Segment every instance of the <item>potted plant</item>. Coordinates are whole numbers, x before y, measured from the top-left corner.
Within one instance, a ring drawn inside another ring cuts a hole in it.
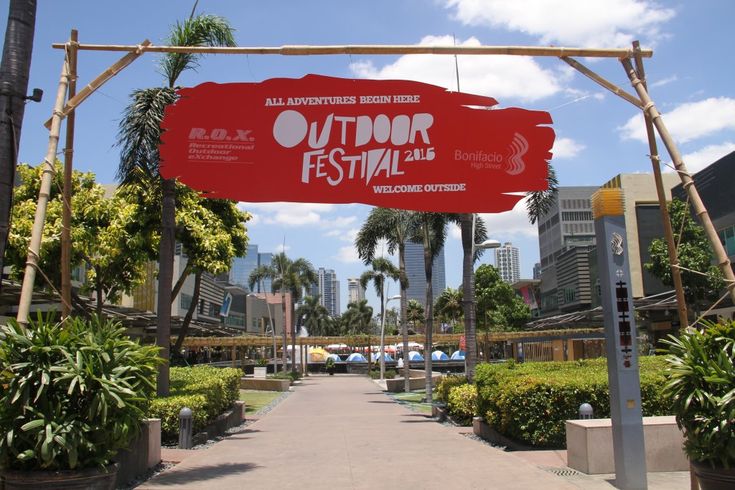
[[[685,332],[678,338],[671,336],[663,342],[667,345],[668,380],[664,391],[670,398],[678,426],[683,430],[685,438],[684,449],[690,459],[702,490],[735,488],[735,320],[716,324],[708,323],[702,328]]]
[[[335,369],[335,362],[333,358],[329,357],[327,359],[325,364],[326,370],[329,374],[330,375],[334,375]]]
[[[156,366],[160,361],[157,347],[140,345],[127,337],[124,329],[118,323],[94,317],[90,320],[70,318],[61,324],[39,316],[38,320],[25,327],[12,320],[6,326],[0,326],[0,383],[4,388],[0,394],[0,471],[6,490],[18,488],[114,488],[117,468],[112,459],[118,450],[125,447],[137,433],[150,399],[155,393]]]

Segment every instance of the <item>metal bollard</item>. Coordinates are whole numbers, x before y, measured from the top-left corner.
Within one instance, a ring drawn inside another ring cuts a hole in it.
[[[579,414],[579,419],[592,419],[593,417],[593,409],[591,405],[587,403],[584,403],[579,406],[578,412]]]
[[[180,424],[178,449],[191,449],[192,445],[192,430],[193,422],[192,409],[185,407],[181,409],[179,416]]]

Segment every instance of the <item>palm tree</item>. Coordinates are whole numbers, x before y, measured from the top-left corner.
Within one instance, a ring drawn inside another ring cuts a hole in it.
[[[315,296],[309,296],[305,297],[303,302],[296,310],[296,318],[303,318],[303,325],[309,331],[310,335],[319,336],[328,335],[330,319],[328,310],[319,301],[319,295]]]
[[[372,269],[362,273],[360,277],[360,285],[364,290],[370,281],[373,281],[376,292],[380,299],[380,308],[381,322],[383,321],[385,313],[385,300],[384,296],[385,290],[385,283],[388,278],[396,281],[400,279],[400,273],[393,263],[383,257],[379,257],[372,260]],[[384,343],[384,330],[381,329],[379,357],[380,361],[380,380],[384,379],[385,374]],[[370,359],[367,364],[370,368]]]
[[[25,105],[24,97],[27,92],[32,53],[37,3],[36,0],[10,0],[0,71],[0,86],[5,94],[0,99],[0,114],[7,123],[0,124],[0,271],[3,271],[3,259],[8,238],[17,156]]]
[[[157,392],[160,397],[169,393],[169,359],[170,325],[175,237],[175,204],[176,186],[175,179],[164,179],[159,172],[159,147],[161,132],[160,126],[166,106],[176,101],[175,85],[178,77],[185,71],[196,67],[200,54],[166,53],[161,61],[161,70],[167,82],[167,86],[137,90],[131,95],[132,101],[123,114],[118,135],[118,143],[122,148],[118,176],[123,185],[135,182],[161,188],[162,201],[161,218],[161,237],[159,247],[159,280],[157,310],[157,345],[164,360],[159,369],[157,380]],[[174,26],[166,44],[180,46],[235,46],[233,29],[225,19],[211,15],[194,15],[185,21]]]
[[[462,291],[458,289],[446,288],[437,299],[434,306],[436,313],[443,321],[447,321],[454,327],[458,322],[463,313],[463,306]]]
[[[482,238],[478,238],[477,233],[472,239],[472,230],[475,217],[470,213],[461,214],[460,222],[461,230],[461,238],[463,249],[463,286],[465,321],[465,331],[466,351],[465,355],[466,369],[466,375],[469,381],[473,382],[477,358],[476,326],[475,311],[474,276],[473,265],[477,258],[477,252],[473,258],[472,251],[474,249],[473,238],[475,243],[486,239],[486,235]],[[554,168],[551,164],[547,164],[548,168],[547,178],[548,190],[530,192],[526,194],[527,200],[527,212],[531,224],[535,224],[539,218],[548,212],[556,199],[558,184]],[[477,225],[483,222],[479,219]]]
[[[405,244],[409,237],[414,219],[414,214],[408,210],[384,208],[374,208],[358,233],[355,242],[358,255],[366,265],[370,264],[375,257],[377,247],[381,240],[386,240],[389,254],[398,253],[400,281],[400,315],[404,357],[408,353],[408,302],[406,291],[409,286],[405,266]],[[404,390],[409,393],[410,387],[409,362],[404,362]]]
[[[295,305],[302,297],[303,290],[318,283],[318,276],[312,265],[308,260],[301,258],[292,261],[285,253],[281,252],[274,256],[271,264],[258,267],[251,274],[249,278],[249,288],[253,291],[254,285],[267,278],[271,279],[272,291],[280,291],[282,296],[283,317],[286,318],[285,291],[290,292],[291,296],[290,310],[291,314],[291,324],[288,328],[291,332],[292,340],[292,355],[295,361],[296,344],[295,317],[294,313]],[[284,325],[283,336],[283,361],[285,367],[287,360],[287,325]],[[292,372],[296,372],[296,362],[291,363]]]
[[[425,298],[426,312],[425,345],[425,367],[426,391],[426,401],[431,404],[433,387],[431,350],[433,345],[433,296],[432,277],[434,259],[443,248],[446,237],[446,225],[451,215],[441,213],[425,212],[416,212],[416,225],[413,230],[413,240],[424,244],[424,264],[426,283],[426,294]]]
[[[410,299],[407,304],[407,310],[406,323],[412,326],[415,333],[417,330],[417,326],[424,323],[425,319],[424,312],[424,308],[422,304],[418,301],[414,299]]]
[[[358,302],[353,302],[348,304],[347,310],[343,316],[347,329],[350,334],[367,334],[369,337],[373,313],[373,309],[367,304],[367,300],[361,300]]]

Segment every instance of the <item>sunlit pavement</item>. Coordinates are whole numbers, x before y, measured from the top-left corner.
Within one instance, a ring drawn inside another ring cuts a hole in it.
[[[563,472],[563,462],[558,455],[549,460],[536,461],[520,454],[505,452],[466,436],[457,428],[440,424],[422,414],[410,411],[381,392],[378,385],[365,377],[351,376],[312,376],[293,388],[294,392],[269,413],[239,433],[205,450],[197,451],[177,465],[138,488],[149,489],[182,488],[219,490],[230,489],[341,489],[410,488],[433,489],[613,489],[604,475],[592,476]],[[649,489],[688,489],[688,474],[663,473],[661,486],[649,476]]]

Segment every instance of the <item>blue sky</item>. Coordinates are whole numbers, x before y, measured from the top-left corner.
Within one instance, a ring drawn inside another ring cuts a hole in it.
[[[650,92],[693,172],[735,149],[735,90],[731,32],[735,6],[730,0],[675,1],[615,0],[461,0],[283,1],[199,0],[198,11],[227,17],[236,29],[237,44],[244,46],[278,46],[288,44],[448,44],[487,45],[548,45],[578,47],[628,47],[635,38],[655,53],[646,63]],[[640,111],[579,74],[557,59],[459,56],[458,62],[461,91],[495,97],[502,107],[517,106],[551,112],[557,137],[553,160],[561,185],[600,185],[619,173],[651,172]],[[20,161],[36,164],[45,156],[48,134],[41,124],[50,116],[63,57],[51,44],[67,40],[71,28],[79,29],[80,42],[96,44],[136,44],[146,38],[161,45],[173,23],[188,16],[194,2],[177,0],[106,2],[87,0],[39,1],[30,85],[45,90],[43,102],[27,104],[21,141]],[[242,205],[255,216],[248,226],[251,242],[264,251],[279,251],[284,242],[288,256],[308,258],[315,266],[335,269],[342,284],[342,308],[346,306],[346,278],[357,276],[367,268],[357,258],[351,243],[370,209],[362,205],[271,203]],[[456,89],[454,59],[447,56],[210,56],[202,59],[198,71],[185,73],[178,82],[185,87],[204,82],[259,81],[275,77],[299,77],[310,73],[346,77],[414,79]],[[75,168],[95,172],[100,183],[114,183],[120,154],[115,144],[119,118],[133,90],[163,84],[155,54],[146,54],[109,82],[77,110]],[[520,248],[522,276],[529,277],[539,254],[536,227],[529,224],[521,204],[511,212],[485,216],[491,238],[511,242]],[[120,57],[120,53],[81,52],[78,85],[82,87]],[[461,283],[461,249],[458,229],[451,227],[446,252],[447,286],[456,287]],[[618,60],[580,60],[612,82],[633,92]],[[1,0],[2,13],[7,11],[8,0]],[[489,253],[481,261],[493,263]],[[388,295],[398,293],[395,284]]]

